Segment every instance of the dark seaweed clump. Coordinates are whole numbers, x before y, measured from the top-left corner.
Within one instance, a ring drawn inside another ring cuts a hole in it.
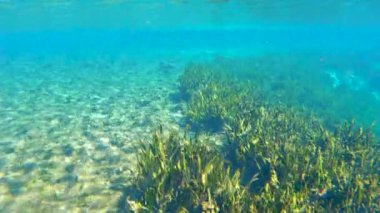
[[[353,211],[366,211],[375,212],[380,211],[380,187],[379,144],[372,132],[372,126],[365,128],[357,126],[354,121],[345,122],[334,129],[328,128],[315,116],[307,111],[271,103],[265,100],[263,95],[249,82],[240,81],[229,75],[216,72],[207,65],[190,64],[180,78],[180,90],[187,104],[187,117],[195,130],[210,131],[209,126],[217,122],[220,127],[218,131],[224,133],[225,139],[218,146],[196,136],[192,137],[175,132],[165,134],[161,129],[155,132],[150,143],[144,146],[137,155],[138,163],[132,185],[138,193],[132,198],[128,199],[128,209],[140,212],[238,212]]]

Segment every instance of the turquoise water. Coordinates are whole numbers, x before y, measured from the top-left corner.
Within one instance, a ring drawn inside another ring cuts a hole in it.
[[[161,123],[166,129],[180,129],[186,126],[185,104],[175,99],[178,88],[178,79],[187,63],[192,62],[212,63],[223,67],[236,76],[261,81],[257,85],[272,99],[293,106],[301,106],[321,116],[327,117],[324,122],[331,126],[344,120],[356,119],[358,123],[367,126],[380,119],[380,20],[378,13],[380,5],[377,1],[283,1],[276,3],[261,1],[83,1],[0,1],[0,212],[37,212],[118,211],[123,194],[123,187],[127,182],[135,162],[136,143],[149,139],[151,131]],[[282,86],[284,79],[292,82]],[[222,132],[211,137],[221,138]]]

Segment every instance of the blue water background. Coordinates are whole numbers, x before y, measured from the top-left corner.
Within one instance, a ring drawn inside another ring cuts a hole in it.
[[[297,0],[289,1],[279,1],[270,3],[262,1],[146,1],[82,1],[78,2],[68,1],[13,1],[1,0],[0,5],[0,51],[2,55],[25,54],[84,54],[89,55],[98,53],[117,54],[121,53],[174,52],[178,51],[237,52],[243,54],[261,51],[296,51],[300,50],[318,53],[352,53],[365,51],[369,55],[374,54],[379,47],[380,31],[379,14],[380,4],[375,1],[301,1]]]

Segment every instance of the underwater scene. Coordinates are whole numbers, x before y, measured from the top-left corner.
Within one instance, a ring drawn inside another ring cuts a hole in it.
[[[78,1],[61,0],[45,1],[41,0],[25,1],[0,0],[0,212],[297,212],[380,212],[380,13],[380,1],[345,1],[332,0],[322,1],[291,0],[287,1],[237,0],[159,0],[155,1],[115,0]]]

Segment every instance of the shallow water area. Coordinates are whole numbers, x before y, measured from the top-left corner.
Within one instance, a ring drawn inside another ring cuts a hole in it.
[[[138,142],[150,137],[151,131],[161,122],[165,128],[177,128],[182,115],[181,107],[169,100],[175,89],[175,82],[182,63],[162,60],[137,61],[126,58],[112,59],[99,58],[84,60],[74,60],[63,57],[53,58],[19,58],[8,61],[2,65],[0,104],[0,146],[1,156],[0,163],[1,209],[18,212],[28,208],[38,211],[50,211],[59,209],[63,211],[72,211],[76,209],[103,210],[116,208],[121,192],[122,186],[126,184],[129,173],[133,166],[133,155]],[[163,64],[174,64],[169,67]]]
[[[251,160],[263,153],[245,152],[264,140],[262,147],[268,154],[256,170],[267,174],[260,180],[264,187],[266,175],[272,179],[268,182],[274,185],[281,182],[281,187],[274,186],[271,196],[289,191],[286,177],[295,180],[286,200],[275,200],[276,206],[266,202],[269,212],[294,202],[290,212],[297,210],[296,202],[302,203],[304,208],[315,210],[313,205],[328,209],[330,204],[324,198],[336,191],[355,196],[349,183],[358,183],[378,189],[380,183],[367,184],[375,178],[378,167],[377,144],[367,150],[372,161],[362,154],[361,167],[353,158],[368,141],[379,143],[380,130],[380,85],[380,55],[379,4],[375,1],[327,1],[323,2],[297,1],[278,2],[213,0],[209,1],[135,1],[129,0],[107,1],[35,1],[27,2],[0,0],[0,212],[128,212],[130,203],[143,201],[156,212],[162,205],[156,201],[175,198],[183,188],[173,185],[175,191],[159,192],[145,200],[139,189],[130,192],[131,178],[140,175],[143,188],[152,183],[150,192],[155,193],[155,184],[167,178],[181,166],[166,163],[174,168],[165,178],[145,183],[145,178],[156,177],[162,166],[158,164],[144,176],[138,169],[137,155],[143,150],[142,145],[155,149],[151,142],[155,135],[165,145],[167,133],[173,130],[185,137],[177,140],[179,147],[195,138],[206,141],[204,151],[220,158],[220,162],[236,167],[241,161],[232,163],[228,151],[235,152],[234,147],[224,150],[230,141],[249,144],[236,151],[244,153],[248,160],[241,173],[250,172]],[[299,169],[308,163],[308,171],[315,171],[316,157],[321,152],[340,164],[340,174],[328,166],[329,159],[321,160],[321,168],[309,178],[310,186]],[[203,172],[213,170],[214,157],[207,165],[208,154],[190,152],[178,152],[179,148],[165,156],[162,151],[152,158],[153,163],[183,153],[205,157]],[[342,201],[341,196],[336,197],[349,210],[364,211],[362,199]],[[195,174],[193,180],[187,179],[179,183],[200,182],[202,192],[208,174]],[[303,184],[307,197],[297,200],[298,187]],[[235,178],[236,186],[245,189],[244,183],[249,177]],[[206,206],[202,199],[197,199],[195,209]],[[285,149],[274,150],[282,138]],[[369,203],[380,200],[379,195],[373,195]],[[341,134],[335,131],[345,125],[347,130]],[[273,169],[269,170],[268,158],[273,160]],[[374,123],[373,134],[365,129]],[[299,175],[287,175],[286,171],[300,172]],[[293,160],[286,154],[286,149],[295,156]],[[372,204],[372,210],[380,209],[378,204]],[[286,161],[284,165],[277,164],[278,159]],[[358,207],[346,204],[358,201]],[[222,167],[223,175],[231,171]],[[334,149],[322,150],[330,144]],[[362,141],[357,147],[352,141]],[[157,133],[161,126],[165,133]],[[320,128],[314,128],[314,119]],[[189,164],[197,161],[190,157]],[[305,139],[309,146],[304,150]],[[195,169],[203,168],[200,162]],[[314,180],[319,174],[322,180]],[[257,207],[265,203],[259,200]],[[304,162],[303,156],[310,158]]]

